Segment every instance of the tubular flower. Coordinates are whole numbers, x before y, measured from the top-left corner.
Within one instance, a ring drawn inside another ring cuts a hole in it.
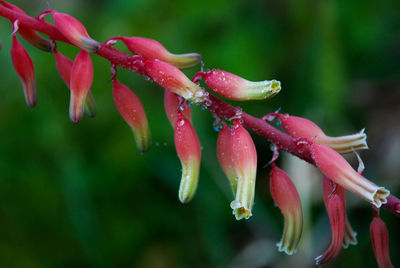
[[[25,97],[26,104],[31,108],[35,106],[37,102],[37,98],[36,83],[33,63],[31,58],[25,49],[20,43],[17,39],[16,35],[12,35],[12,39],[11,56],[14,67],[22,83]]]
[[[178,54],[173,54],[168,51],[165,47],[156,40],[140,37],[128,37],[118,36],[110,39],[105,43],[116,42],[116,40],[121,40],[133,54],[141,55],[143,57],[149,59],[158,59],[173,65],[181,69],[190,68],[198,64],[201,60],[201,55],[196,53]]]
[[[178,112],[177,119],[174,130],[174,137],[176,150],[182,166],[182,175],[180,183],[179,192],[179,199],[181,203],[188,203],[193,197],[196,191],[197,187],[200,168],[201,152],[200,143],[197,135],[192,125],[189,120],[184,117],[181,112]]]
[[[281,122],[284,130],[291,136],[295,138],[304,137],[310,139],[319,144],[322,144],[330,147],[336,151],[342,154],[352,152],[355,150],[369,149],[366,140],[368,136],[364,133],[364,129],[357,133],[350,135],[343,136],[337,137],[332,137],[326,136],[322,130],[313,122],[307,119],[286,114],[273,113],[272,115],[277,116]]]
[[[92,84],[93,78],[93,67],[91,59],[89,54],[85,50],[81,50],[76,57],[73,64],[72,69],[71,67],[70,86],[71,94],[69,112],[71,121],[75,122],[79,122],[82,117],[84,111],[84,107],[88,93]]]
[[[251,210],[253,205],[256,179],[257,163],[257,155],[255,146],[250,135],[244,127],[240,123],[237,119],[231,132],[231,150],[232,158],[237,178],[237,186],[235,199],[230,205],[237,220],[244,218],[247,219],[252,216]]]
[[[203,89],[196,84],[187,78],[179,69],[172,65],[168,63],[155,59],[147,59],[144,64],[146,72],[155,82],[164,88],[176,94],[181,96],[185,99],[191,102],[196,103],[200,103],[204,101],[204,94]]]
[[[21,36],[21,37],[34,46],[42,50],[47,51],[47,52],[52,51],[53,47],[51,41],[43,37],[36,31],[30,28],[24,26],[20,26],[18,30],[18,31]],[[5,1],[0,0],[0,4],[4,5],[3,6],[12,10],[23,14],[26,15],[26,14],[23,10],[16,6]]]
[[[374,253],[378,264],[379,268],[392,268],[394,267],[391,262],[389,254],[389,236],[387,228],[385,224],[380,217],[378,213],[375,213],[374,217],[370,225],[370,235]]]
[[[85,28],[82,23],[75,18],[67,14],[52,10],[48,11],[53,15],[55,25],[60,32],[73,44],[86,51],[92,53],[97,52],[100,47],[100,44],[89,36]]]
[[[218,135],[217,142],[217,156],[220,164],[231,185],[234,194],[236,194],[237,188],[237,180],[238,180],[236,172],[233,161],[231,149],[231,129],[224,123],[223,127],[220,131]]]
[[[388,190],[383,187],[379,187],[356,172],[344,158],[338,153],[332,149],[326,146],[313,143],[310,144],[312,157],[318,167],[324,175],[343,187],[359,196],[379,208],[383,204],[385,204],[390,193]]]
[[[124,119],[131,128],[135,138],[138,149],[140,152],[144,152],[148,150],[150,145],[150,133],[149,129],[148,122],[144,109],[138,97],[126,86],[122,84],[114,78],[112,84],[113,82],[113,96],[115,104],[119,112]]]
[[[296,253],[296,249],[301,237],[302,231],[302,210],[300,198],[295,186],[287,174],[282,170],[276,167],[275,163],[272,163],[272,168],[270,174],[270,190],[272,198],[279,208],[284,217],[284,228],[281,240],[277,245],[280,252],[284,252],[289,255]]]
[[[329,199],[332,194],[336,194],[339,195],[342,200],[344,204],[345,212],[346,210],[346,190],[341,186],[331,180],[325,176],[323,178],[323,185],[322,183],[323,191],[323,199],[326,209],[328,210]],[[355,245],[357,244],[357,240],[356,238],[357,234],[352,228],[350,223],[348,219],[347,213],[346,212],[345,227],[343,242],[343,245],[342,243],[343,248],[347,248],[351,243],[351,245]]]
[[[73,63],[72,60],[62,54],[56,49],[54,49],[55,60],[56,62],[56,67],[59,74],[68,88],[70,87],[70,83],[71,71]],[[93,117],[95,116],[97,111],[96,108],[96,104],[93,96],[91,92],[89,90],[85,103],[84,111],[87,116],[89,117]]]
[[[165,90],[164,95],[164,105],[165,111],[170,122],[173,127],[175,126],[177,118],[178,109],[181,111],[185,118],[191,122],[191,109],[189,105],[185,102],[181,103],[180,102],[179,96],[173,93],[168,90]]]
[[[327,200],[327,209],[330,221],[331,226],[332,238],[331,243],[327,250],[325,251],[323,255],[319,256],[315,259],[316,261],[316,265],[320,265],[331,261],[339,255],[342,246],[344,234],[345,226],[345,211],[344,202],[340,196],[334,192],[328,193]]]
[[[274,96],[281,91],[281,85],[279,81],[275,80],[255,82],[249,81],[231,73],[225,71],[219,70],[214,70],[205,74],[205,81],[208,87],[212,90],[220,95],[232,100],[244,101],[247,100],[260,100],[269,98]]]

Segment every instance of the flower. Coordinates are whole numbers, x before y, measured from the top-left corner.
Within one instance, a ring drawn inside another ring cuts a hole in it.
[[[172,126],[174,127],[177,119],[177,116],[178,110],[181,110],[186,119],[188,119],[191,123],[191,109],[189,105],[185,102],[180,103],[181,101],[179,96],[172,92],[168,90],[165,90],[164,95],[164,106],[166,114]]]
[[[393,266],[390,259],[389,252],[389,237],[388,230],[385,224],[379,216],[378,212],[375,212],[372,220],[370,226],[370,235],[374,253],[378,264],[379,268],[392,268]]]

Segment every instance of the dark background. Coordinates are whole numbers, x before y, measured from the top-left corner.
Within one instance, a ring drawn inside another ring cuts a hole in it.
[[[330,226],[321,198],[320,174],[309,165],[283,154],[279,162],[298,185],[303,204],[305,222],[303,240],[295,256],[287,256],[278,252],[275,243],[279,241],[283,226],[282,216],[273,203],[267,186],[269,167],[263,168],[271,156],[270,143],[254,135],[259,161],[255,206],[251,220],[237,222],[234,218],[229,205],[233,197],[215,155],[216,132],[212,128],[213,117],[199,108],[193,108],[194,124],[204,148],[199,188],[191,204],[181,205],[177,197],[180,174],[180,164],[175,152],[172,129],[163,111],[163,88],[123,69],[119,73],[119,80],[128,85],[141,99],[146,110],[152,134],[152,147],[148,153],[140,155],[136,149],[132,134],[114,107],[109,80],[109,62],[93,55],[95,79],[91,90],[97,102],[98,113],[95,119],[84,118],[79,124],[70,123],[68,116],[69,91],[57,73],[52,55],[35,49],[20,38],[34,61],[38,92],[38,105],[32,110],[25,105],[20,82],[13,68],[9,54],[12,28],[8,20],[0,19],[0,35],[3,45],[0,58],[0,267],[312,267],[314,258],[322,253],[330,242]],[[366,165],[366,177],[400,195],[399,165],[400,161],[400,2],[366,0],[332,1],[289,0],[285,1],[232,1],[224,0],[182,1],[145,0],[137,1],[21,1],[12,1],[32,16],[39,14],[49,2],[51,8],[68,13],[81,21],[94,39],[102,42],[115,35],[140,36],[156,39],[174,53],[195,52],[202,54],[206,68],[220,68],[254,81],[274,78],[282,82],[282,92],[272,100],[233,104],[243,106],[245,111],[261,116],[277,109],[314,120],[331,136],[354,133],[365,127],[371,149],[360,153]],[[369,237],[369,223],[372,217],[370,205],[349,193],[347,202],[350,221],[357,232],[359,243],[343,251],[330,267],[372,267],[376,265]],[[395,266],[400,264],[400,245],[399,219],[383,210],[382,217],[389,227],[391,258]],[[59,50],[72,58],[79,52],[77,48],[59,43]],[[185,72],[189,77],[199,70],[198,66]],[[348,158],[355,165],[353,155]]]

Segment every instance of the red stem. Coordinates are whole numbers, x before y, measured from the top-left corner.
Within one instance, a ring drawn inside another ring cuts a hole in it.
[[[294,139],[288,135],[270,125],[263,120],[252,116],[242,111],[241,118],[245,127],[264,137],[276,145],[280,149],[288,152],[312,164],[314,164],[309,150],[307,146],[300,147]],[[11,21],[18,19],[21,25],[34,29],[44,34],[48,35],[50,39],[60,41],[71,44],[57,29],[54,25],[50,24],[43,20],[40,20],[12,10],[0,5],[0,16],[8,19]],[[137,56],[130,56],[110,46],[103,44],[96,54],[110,61],[112,65],[117,66],[145,75],[143,64],[144,58]],[[220,117],[232,118],[236,115],[240,109],[236,108],[213,95],[209,94],[210,101],[205,103],[208,109]],[[390,195],[387,203],[381,206],[396,215],[400,217],[400,201],[397,197]]]

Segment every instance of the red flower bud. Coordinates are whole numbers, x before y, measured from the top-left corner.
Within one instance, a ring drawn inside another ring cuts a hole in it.
[[[189,105],[185,102],[182,103],[180,108],[179,106],[180,102],[179,96],[173,93],[168,90],[165,90],[164,95],[164,105],[165,111],[170,122],[173,127],[175,126],[178,110],[182,111],[182,112],[186,119],[188,119],[191,123],[191,109]]]
[[[93,67],[91,59],[89,54],[85,50],[81,50],[76,57],[73,63],[71,70],[70,86],[71,94],[69,112],[71,121],[75,122],[79,122],[82,116],[84,111],[84,107],[86,99],[91,87],[93,79]]]
[[[225,123],[223,127],[219,132],[217,142],[217,156],[220,164],[231,185],[234,194],[236,195],[237,187],[237,176],[233,161],[231,149],[231,130]]]
[[[203,102],[204,97],[204,93],[202,88],[188,79],[184,73],[174,66],[165,62],[155,59],[150,59],[145,61],[145,69],[148,75],[157,83],[164,88],[176,94],[181,96],[185,99],[194,103],[198,103]]]
[[[237,188],[235,198],[235,200],[231,202],[231,207],[237,220],[244,218],[247,219],[252,216],[251,210],[254,202],[254,195],[256,179],[257,165],[257,155],[255,146],[251,137],[245,128],[240,123],[237,119],[231,133],[231,152],[237,178]]]
[[[29,107],[32,108],[36,105],[37,101],[36,81],[35,80],[34,67],[31,58],[25,49],[20,43],[15,35],[13,35],[12,45],[11,50],[11,55],[13,64],[16,71],[23,85],[24,93],[26,102]]]
[[[30,28],[20,25],[22,26],[19,26],[18,32],[21,36],[24,39],[31,44],[40,49],[46,51],[52,51],[53,47],[51,41],[43,37],[36,31]],[[12,10],[23,14],[26,15],[26,14],[23,10],[16,6],[5,1],[0,0],[0,4],[4,5],[3,6]]]
[[[232,100],[244,101],[245,100],[255,100],[266,99],[276,95],[281,89],[280,82],[275,80],[255,82],[249,81],[231,73],[225,71],[219,70],[214,70],[209,72],[205,76],[205,81],[209,88],[220,95]]]
[[[193,197],[195,193],[197,187],[200,168],[201,154],[201,149],[199,140],[195,130],[189,120],[184,117],[180,111],[178,115],[174,130],[175,147],[182,166],[182,175],[179,190],[179,199],[182,203],[186,203],[190,201]]]
[[[100,47],[100,44],[89,36],[85,28],[82,23],[75,18],[67,14],[59,12],[53,10],[49,12],[53,15],[55,25],[57,28],[71,43],[88,52],[93,52],[91,53],[97,52]]]
[[[391,262],[389,254],[389,237],[388,230],[385,224],[381,219],[377,213],[375,214],[370,226],[370,235],[374,253],[378,264],[379,268],[392,268],[394,267]]]
[[[359,196],[379,208],[383,204],[387,202],[387,197],[391,193],[383,187],[379,187],[356,172],[344,158],[338,153],[332,149],[326,146],[313,143],[311,143],[311,153],[316,165],[324,175],[343,187]]]
[[[156,40],[140,37],[129,37],[117,36],[119,37],[114,37],[108,40],[106,43],[113,42],[117,42],[114,40],[121,40],[133,54],[141,55],[143,57],[149,59],[158,59],[173,65],[181,69],[189,68],[194,66],[201,61],[201,55],[196,53],[178,54],[173,54],[168,51],[165,47]]]
[[[355,150],[368,149],[368,146],[366,140],[367,137],[363,130],[355,134],[337,137],[332,137],[326,136],[324,132],[313,122],[307,119],[286,114],[273,113],[272,115],[277,116],[280,120],[282,124],[283,129],[291,136],[296,138],[300,137],[304,137],[310,139],[319,144],[322,144],[330,147],[340,153],[347,153],[352,152]]]
[[[303,221],[302,216],[302,208],[299,195],[295,186],[287,174],[273,163],[270,175],[270,191],[273,199],[281,211],[284,217],[284,228],[281,240],[277,245],[280,252],[284,252],[289,255],[291,255],[296,252],[296,249],[301,238]]]
[[[119,112],[124,119],[131,128],[134,134],[137,146],[140,152],[144,152],[148,150],[150,145],[150,133],[147,118],[142,104],[137,96],[127,87],[119,82],[115,79],[113,79],[113,95],[115,104]]]

